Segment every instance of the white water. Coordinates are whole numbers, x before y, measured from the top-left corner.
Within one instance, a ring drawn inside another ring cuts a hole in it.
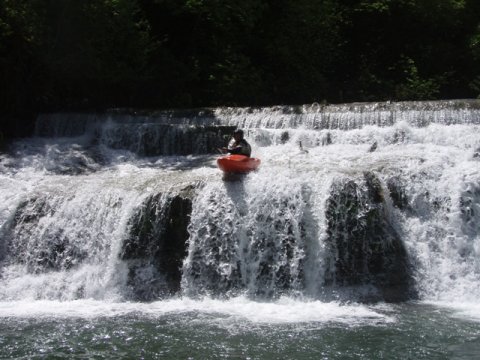
[[[101,144],[93,150],[85,150],[85,138],[29,139],[17,144],[14,155],[2,155],[0,166],[0,231],[1,235],[0,316],[91,316],[139,312],[159,314],[165,312],[215,312],[261,322],[348,321],[392,321],[370,308],[360,305],[342,305],[332,300],[332,290],[323,285],[333,270],[333,256],[326,245],[327,231],[325,209],[333,182],[352,180],[362,185],[364,171],[371,171],[379,177],[384,190],[388,218],[401,236],[413,267],[415,286],[421,300],[459,309],[460,313],[479,319],[480,277],[480,160],[473,155],[480,146],[480,126],[476,117],[458,110],[436,112],[425,121],[425,112],[397,111],[395,117],[380,111],[378,116],[386,121],[359,120],[356,111],[335,117],[335,121],[350,124],[314,130],[318,115],[302,124],[263,109],[253,115],[230,116],[225,110],[218,118],[225,123],[244,126],[255,155],[263,160],[260,169],[240,182],[224,182],[215,166],[215,156],[142,158],[127,150],[112,150]],[[128,270],[119,255],[129,227],[129,220],[147,197],[167,190],[174,192],[199,181],[202,185],[193,203],[188,254],[183,264],[182,297],[146,304],[125,302]],[[73,259],[58,259],[60,269],[35,271],[35,255],[66,238],[71,249],[82,254],[77,263],[65,265]],[[394,207],[385,185],[392,176],[404,185],[409,206],[406,211]],[[44,215],[31,223],[26,220],[12,232],[9,227],[20,204],[29,199],[36,199],[27,205],[32,215],[45,210]],[[219,293],[233,298],[221,300],[209,297]],[[278,299],[270,302],[259,301],[266,294]],[[374,142],[377,150],[368,152]]]
[[[326,303],[318,301],[310,302],[300,302],[287,298],[281,299],[274,303],[253,302],[242,297],[224,301],[206,298],[202,300],[182,299],[172,299],[150,303],[110,302],[90,300],[58,301],[48,301],[42,300],[34,302],[28,301],[0,302],[0,317],[37,318],[88,318],[113,317],[140,314],[152,318],[158,318],[171,314],[180,314],[199,313],[217,316],[218,325],[224,327],[232,326],[239,327],[238,321],[259,324],[318,323],[334,323],[348,325],[349,327],[366,324],[385,324],[394,322],[396,317],[383,314],[389,307],[380,307],[360,305],[344,305],[333,302]]]

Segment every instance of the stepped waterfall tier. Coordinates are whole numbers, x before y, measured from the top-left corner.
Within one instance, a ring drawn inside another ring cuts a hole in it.
[[[10,339],[20,319],[41,319],[57,333],[59,325],[50,319],[102,317],[110,330],[131,316],[136,335],[159,319],[162,331],[170,334],[177,325],[195,343],[204,341],[195,329],[251,334],[241,357],[264,358],[266,353],[254,340],[257,335],[275,342],[262,327],[267,326],[275,333],[292,322],[325,338],[326,358],[339,351],[356,353],[346,345],[326,340],[341,328],[358,327],[389,328],[402,334],[411,331],[419,336],[410,342],[416,350],[410,354],[399,344],[397,353],[418,358],[480,355],[480,102],[475,100],[398,103],[369,103],[260,108],[226,108],[152,112],[117,109],[93,114],[66,113],[42,114],[38,117],[35,136],[14,141],[0,157],[0,316],[8,323],[0,339]],[[253,155],[263,160],[258,170],[231,180],[224,178],[216,166],[217,148],[225,146],[235,128],[242,128],[253,149]],[[454,334],[440,326],[432,343],[439,345],[433,352],[418,353],[424,344],[421,339],[446,318],[456,321]],[[365,358],[381,358],[387,344],[375,342],[355,348]],[[2,356],[29,356],[13,345],[1,351]],[[183,351],[164,339],[171,359]],[[304,335],[304,348],[314,348],[314,338]],[[454,346],[469,340],[466,353],[459,353]],[[451,346],[444,349],[440,344],[451,334]],[[147,357],[159,353],[146,345]],[[310,359],[316,351],[301,354]],[[206,358],[198,353],[192,358]]]

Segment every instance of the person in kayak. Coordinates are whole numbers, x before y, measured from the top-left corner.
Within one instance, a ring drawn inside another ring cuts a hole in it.
[[[250,157],[251,153],[251,147],[248,142],[244,138],[244,132],[240,129],[236,129],[233,134],[233,138],[229,141],[228,146],[221,149],[224,153],[243,155]]]

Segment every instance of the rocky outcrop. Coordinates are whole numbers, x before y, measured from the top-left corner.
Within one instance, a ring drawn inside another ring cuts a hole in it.
[[[401,210],[410,210],[409,200],[404,187],[400,179],[396,177],[393,177],[388,179],[386,183],[389,193],[392,202],[395,207]]]
[[[459,203],[460,207],[460,211],[462,222],[462,228],[463,232],[472,238],[475,238],[480,231],[480,222],[478,221],[480,213],[480,184],[470,184],[461,195]]]
[[[479,158],[480,160],[480,147],[479,147],[474,151],[473,158],[478,160]]]
[[[158,194],[147,199],[131,221],[131,230],[128,238],[124,243],[121,258],[127,262],[129,267],[129,279],[128,284],[131,290],[131,296],[136,300],[151,300],[176,293],[180,288],[182,262],[186,255],[186,242],[188,238],[188,233],[187,229],[192,208],[192,198],[194,191],[193,185],[176,194]]]
[[[365,300],[383,300],[392,302],[407,300],[414,296],[411,275],[407,253],[400,237],[390,222],[386,214],[384,194],[382,186],[378,178],[372,172],[366,172],[363,183],[358,183],[353,180],[338,181],[333,185],[332,194],[327,203],[326,215],[328,230],[328,243],[334,255],[334,262],[332,276],[327,282],[342,287],[365,285],[371,285],[379,291],[380,299],[370,298]]]

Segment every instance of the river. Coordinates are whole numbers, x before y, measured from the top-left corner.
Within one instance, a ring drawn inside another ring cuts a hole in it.
[[[382,103],[295,107],[210,109],[187,112],[134,113],[118,109],[105,114],[44,114],[39,117],[35,137],[16,140],[0,158],[0,358],[35,359],[67,358],[226,359],[472,359],[480,357],[480,108],[474,100],[415,103]],[[243,128],[256,156],[262,161],[259,171],[234,179],[225,179],[216,165],[215,147],[222,144],[235,126]]]

